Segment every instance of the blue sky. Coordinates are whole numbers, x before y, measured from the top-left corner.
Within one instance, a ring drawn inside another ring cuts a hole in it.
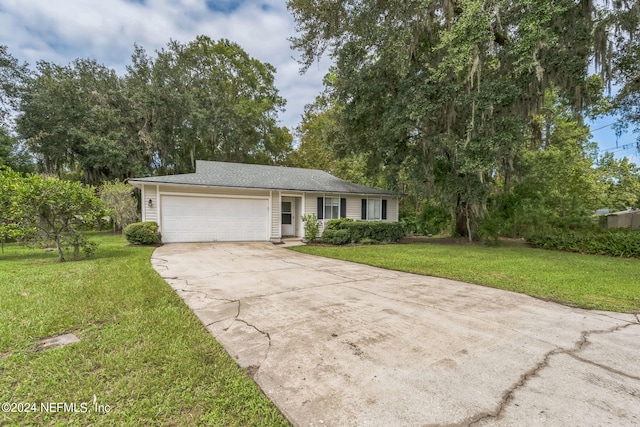
[[[202,34],[215,40],[226,38],[237,43],[252,56],[277,68],[276,83],[281,95],[287,100],[286,111],[279,114],[280,124],[292,129],[299,123],[304,105],[312,102],[322,89],[322,79],[329,66],[328,61],[312,66],[304,75],[300,75],[296,52],[292,51],[288,39],[295,34],[293,19],[287,10],[284,0],[13,0],[0,0],[0,44],[7,45],[12,56],[33,66],[39,59],[66,65],[76,58],[92,58],[123,75],[136,42],[150,53],[165,46],[172,39],[187,43]]]
[[[277,68],[276,83],[281,95],[287,100],[286,111],[279,114],[280,124],[292,129],[299,123],[304,105],[312,102],[322,89],[322,79],[328,68],[330,62],[324,61],[311,67],[304,75],[300,75],[296,52],[291,50],[287,38],[295,34],[293,19],[286,8],[284,0],[0,0],[0,44],[8,45],[10,53],[19,59],[33,65],[40,59],[68,65],[75,58],[92,58],[124,74],[135,42],[150,52],[163,47],[172,39],[187,43],[202,33],[213,39],[227,38],[238,43],[252,56]],[[593,131],[593,138],[603,150],[615,150],[616,157],[629,156],[635,163],[640,163],[637,150],[632,148],[621,150],[624,145],[635,145],[635,136],[630,130],[618,138],[616,150],[616,136],[613,126],[605,126],[616,120],[610,116],[595,120],[591,129],[606,127]]]

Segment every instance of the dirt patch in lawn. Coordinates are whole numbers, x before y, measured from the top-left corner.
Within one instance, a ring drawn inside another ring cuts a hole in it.
[[[69,344],[75,343],[81,341],[74,333],[69,333],[60,335],[46,338],[36,341],[38,347],[36,351],[40,351],[45,350],[52,348],[65,346]]]

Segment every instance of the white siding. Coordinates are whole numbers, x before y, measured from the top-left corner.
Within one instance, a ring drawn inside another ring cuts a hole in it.
[[[308,214],[316,214],[317,216],[317,199],[318,195],[314,193],[306,193],[304,198],[305,202],[304,208],[303,211],[303,215]]]
[[[361,201],[362,197],[354,196],[346,196],[347,207],[346,210],[346,217],[352,219],[357,220],[361,220]]]
[[[144,204],[143,213],[144,211],[144,216],[143,221],[152,221],[158,223],[158,201],[157,196],[156,185],[144,185],[141,203]],[[149,207],[149,200],[151,200],[151,207]]]
[[[389,198],[387,202],[387,220],[385,221],[393,222],[397,222],[399,219],[399,199],[396,197],[392,198]]]
[[[296,198],[296,206],[295,210],[296,224],[296,236],[299,237],[303,237],[304,235],[304,225],[302,221],[303,201],[303,196],[302,198],[301,196]]]
[[[271,241],[279,241],[281,238],[281,214],[280,216],[281,208],[281,193],[277,191],[273,191],[272,194],[271,207],[272,205],[271,228]]]

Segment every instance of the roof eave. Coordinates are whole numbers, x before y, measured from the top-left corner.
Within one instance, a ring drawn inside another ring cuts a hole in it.
[[[181,183],[169,181],[151,180],[147,180],[143,178],[129,179],[129,182],[137,188],[141,188],[141,185],[145,184],[158,185],[170,185],[194,187],[219,188],[224,189],[243,189],[252,190],[275,191],[286,191],[324,194],[322,193],[337,194],[372,195],[385,195],[391,197],[398,197],[394,193],[383,190],[373,189],[377,191],[370,192],[362,191],[339,191],[323,189],[305,189],[281,187],[258,187],[236,186],[208,184],[190,183]]]

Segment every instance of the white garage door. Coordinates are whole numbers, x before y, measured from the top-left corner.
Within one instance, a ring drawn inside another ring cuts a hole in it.
[[[268,241],[268,199],[245,199],[208,197],[162,196],[161,203],[162,227],[162,240],[167,243],[174,242],[243,241]]]

